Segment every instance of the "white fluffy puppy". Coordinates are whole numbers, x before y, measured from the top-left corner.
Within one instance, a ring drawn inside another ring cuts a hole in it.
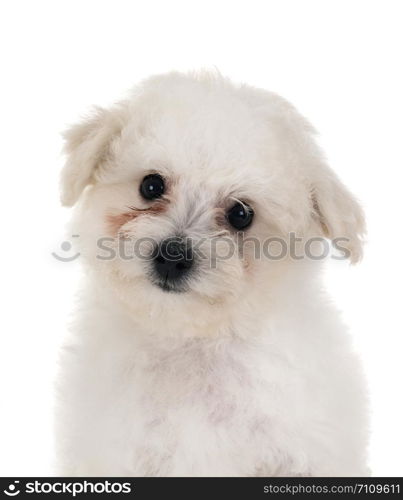
[[[359,364],[338,314],[325,296],[320,283],[321,261],[308,256],[267,254],[268,242],[288,242],[291,233],[297,236],[300,248],[317,235],[344,242],[344,253],[354,262],[360,259],[364,217],[354,198],[328,167],[314,140],[314,130],[287,101],[271,93],[244,85],[236,86],[218,75],[173,73],[148,79],[121,102],[108,109],[97,109],[92,116],[66,133],[67,162],[62,175],[63,204],[70,206],[78,201],[74,223],[87,274],[72,335],[63,352],[57,425],[60,473],[67,475],[202,476],[337,476],[366,474],[367,416],[365,386]]]

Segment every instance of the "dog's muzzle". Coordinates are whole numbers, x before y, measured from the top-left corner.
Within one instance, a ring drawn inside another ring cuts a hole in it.
[[[177,291],[175,292],[185,291],[184,284],[194,263],[193,253],[189,242],[185,242],[181,237],[174,237],[163,240],[154,251],[152,258],[153,263],[154,275],[157,277],[156,284],[166,291]]]

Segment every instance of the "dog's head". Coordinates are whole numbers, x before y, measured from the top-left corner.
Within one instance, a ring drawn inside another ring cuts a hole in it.
[[[292,259],[289,254],[271,259],[266,254],[271,243],[279,243],[280,252],[284,248],[279,239],[289,242],[290,232],[306,241],[309,237],[321,235],[330,239],[343,238],[343,246],[353,263],[359,259],[364,225],[361,210],[352,196],[328,167],[314,141],[314,130],[290,104],[275,94],[245,86],[235,86],[221,77],[208,75],[183,75],[175,73],[148,79],[125,100],[108,109],[97,109],[89,118],[66,133],[67,162],[62,175],[62,201],[70,206],[78,202],[78,221],[83,255],[129,307],[137,311],[153,311],[168,318],[179,314],[193,322],[206,322],[216,318],[214,311],[219,309],[220,317],[262,299],[292,269],[303,266],[307,259]]]

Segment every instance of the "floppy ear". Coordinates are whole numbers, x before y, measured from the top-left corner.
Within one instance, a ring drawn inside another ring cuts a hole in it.
[[[360,206],[354,197],[327,165],[319,165],[320,173],[312,185],[311,195],[314,217],[317,221],[324,235],[332,240],[339,238],[345,238],[338,243],[338,246],[348,250],[351,263],[357,263],[362,257],[363,237],[365,233],[365,221],[364,214]]]
[[[102,108],[96,108],[91,116],[68,130],[63,135],[65,142],[64,152],[67,154],[67,160],[61,175],[61,200],[63,205],[68,206],[73,206],[80,196],[86,186],[94,181],[94,174],[98,166],[107,161],[109,156],[111,143],[120,133],[123,126],[123,115],[116,110],[106,110]]]

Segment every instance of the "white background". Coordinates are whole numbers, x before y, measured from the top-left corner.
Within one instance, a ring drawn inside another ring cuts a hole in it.
[[[60,131],[88,110],[91,104],[109,104],[137,81],[153,73],[174,69],[185,70],[216,66],[228,77],[278,92],[293,102],[318,128],[331,165],[362,202],[368,217],[368,241],[364,262],[355,268],[339,262],[327,271],[327,284],[350,326],[368,376],[372,405],[371,465],[374,475],[403,475],[402,336],[401,308],[402,294],[402,169],[403,165],[402,128],[403,107],[402,94],[403,3],[398,0],[361,0],[163,1],[3,1],[0,14],[1,76],[0,80],[1,172],[1,259],[0,432],[0,475],[51,475],[52,427],[52,388],[58,346],[66,326],[79,273],[79,263],[63,264],[51,257],[51,251],[59,251],[69,211],[59,206],[58,177],[62,164]]]

